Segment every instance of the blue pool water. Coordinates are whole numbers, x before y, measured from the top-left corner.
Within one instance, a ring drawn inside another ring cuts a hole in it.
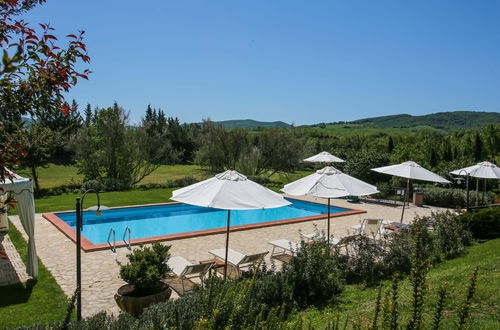
[[[116,240],[121,240],[126,227],[130,227],[131,238],[134,239],[219,228],[225,228],[227,224],[227,211],[184,204],[169,204],[142,207],[120,208],[103,211],[101,216],[97,217],[94,211],[84,211],[84,224],[82,234],[94,244],[106,243],[111,227],[116,231]],[[292,204],[288,206],[270,209],[231,211],[231,226],[251,224],[318,215],[328,213],[325,205],[289,199]],[[76,221],[75,212],[55,214],[75,230]],[[331,214],[351,210],[345,208],[331,207]]]

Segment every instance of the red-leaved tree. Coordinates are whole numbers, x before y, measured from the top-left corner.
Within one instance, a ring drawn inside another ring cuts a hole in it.
[[[79,78],[88,79],[89,69],[80,71],[77,67],[80,62],[88,63],[90,59],[83,41],[84,31],[67,35],[67,44],[63,46],[53,34],[54,28],[45,23],[34,27],[18,17],[32,8],[45,2],[47,0],[0,0],[0,47],[2,51],[2,61],[0,65],[0,179],[5,180],[9,175],[5,168],[19,163],[24,153],[17,145],[8,145],[2,137],[4,126],[2,119],[14,116],[31,115],[47,111],[62,111],[67,114],[72,110],[65,101],[64,94],[77,84]]]

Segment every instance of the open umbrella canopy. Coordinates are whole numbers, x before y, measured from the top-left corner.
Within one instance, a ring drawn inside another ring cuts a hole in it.
[[[408,161],[400,164],[394,165],[371,169],[377,172],[409,179],[413,179],[418,180],[435,182],[442,183],[449,183],[451,182],[442,177],[424,168],[415,162],[411,161]]]
[[[481,162],[475,165],[460,169],[450,172],[451,174],[456,175],[468,175],[472,177],[487,179],[500,179],[500,168],[494,164],[486,161],[485,162]]]
[[[379,192],[375,186],[366,183],[342,172],[330,166],[328,166],[310,175],[286,185],[280,190],[290,195],[306,195],[324,198],[335,198],[349,196],[364,196],[377,193]]]
[[[345,162],[345,161],[329,153],[329,152],[324,151],[322,152],[321,152],[316,155],[310,157],[303,160],[304,162],[319,163],[326,163],[341,162]]]
[[[225,279],[227,275],[227,267],[231,210],[244,210],[274,208],[290,205],[291,203],[284,199],[281,195],[270,190],[250,180],[245,176],[233,170],[229,170],[219,174],[214,177],[186,187],[173,191],[172,199],[176,201],[198,206],[222,209],[227,210],[227,220],[226,243],[224,275]]]
[[[266,188],[250,180],[245,176],[233,170],[229,170],[219,174],[214,177],[174,191],[173,190],[172,200],[198,206],[230,210],[248,210],[253,209],[276,208],[292,204],[284,199],[281,195]]]

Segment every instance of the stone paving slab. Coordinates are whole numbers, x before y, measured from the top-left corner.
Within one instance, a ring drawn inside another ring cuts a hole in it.
[[[114,301],[114,293],[124,283],[119,277],[119,268],[117,261],[126,263],[126,254],[131,252],[126,248],[118,248],[116,254],[108,250],[89,252],[82,252],[82,292],[83,316],[89,316],[103,310],[115,314],[120,312]],[[37,214],[35,232],[36,244],[39,257],[52,274],[65,293],[68,297],[72,295],[76,285],[76,251],[75,244],[70,240],[40,214]],[[326,230],[326,221],[322,219],[290,224],[232,232],[230,236],[229,244],[232,249],[246,253],[255,253],[269,251],[273,248],[267,242],[278,239],[286,239],[296,242],[300,241],[300,232],[305,234],[312,233],[316,230]],[[356,203],[350,203],[345,200],[339,199],[331,201],[334,206],[365,210],[365,214],[343,216],[331,219],[331,231],[335,237],[341,237],[353,232],[352,226],[360,223],[363,218],[381,218],[392,221],[399,221],[402,207],[392,207],[374,204]],[[225,244],[225,234],[215,234],[199,237],[171,240],[162,243],[171,245],[171,256],[182,256],[191,261],[196,261],[212,258],[208,251],[212,249],[223,248]],[[425,216],[445,209],[433,207],[410,207],[406,209],[404,222],[409,223],[417,215]],[[26,236],[17,216],[11,216],[11,220],[18,229]],[[301,199],[318,202],[324,200],[306,197]],[[271,262],[268,254],[265,260],[270,266]],[[172,298],[178,297],[174,292]],[[279,267],[279,261],[275,261]]]
[[[25,282],[31,278],[26,272],[26,268],[21,258],[14,245],[7,234],[3,233],[0,233],[0,286],[12,285]]]

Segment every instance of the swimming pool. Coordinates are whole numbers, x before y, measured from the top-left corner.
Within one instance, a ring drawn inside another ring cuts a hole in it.
[[[116,234],[116,241],[122,241],[125,232],[129,227],[132,244],[136,244],[164,240],[224,232],[227,224],[227,210],[208,208],[179,203],[169,203],[167,204],[114,208],[102,212],[102,216],[96,216],[95,212],[85,210],[82,234],[82,245],[84,250],[95,250],[109,247],[108,243],[108,236],[112,228]],[[293,204],[279,208],[236,211],[231,211],[231,231],[261,227],[324,218],[327,213],[327,205],[293,199],[287,199]],[[71,239],[75,240],[76,212],[67,212],[47,213],[43,215]],[[342,215],[362,213],[362,211],[332,206],[331,213],[333,217]]]

